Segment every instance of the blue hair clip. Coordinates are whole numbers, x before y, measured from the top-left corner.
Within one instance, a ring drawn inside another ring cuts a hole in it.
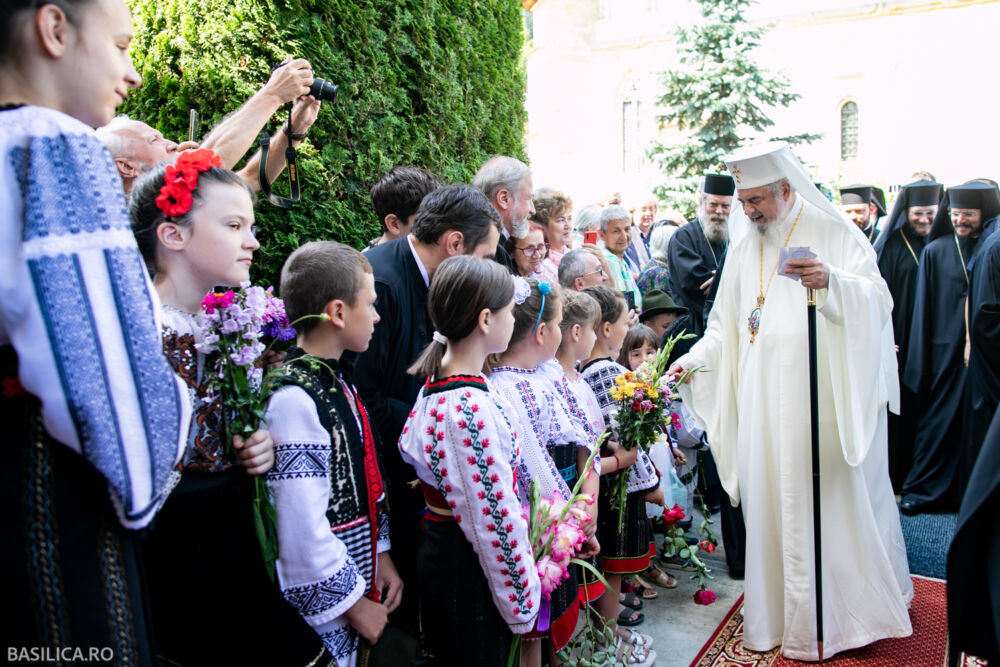
[[[532,335],[536,332],[538,327],[541,322],[544,310],[545,300],[546,295],[550,294],[552,289],[550,283],[542,281],[538,283],[537,288],[541,295],[541,304],[538,316],[532,331]]]

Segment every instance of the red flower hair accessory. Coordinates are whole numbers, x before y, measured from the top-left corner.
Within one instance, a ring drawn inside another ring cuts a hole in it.
[[[180,154],[175,164],[167,166],[164,176],[165,183],[155,201],[156,205],[169,217],[175,217],[183,215],[189,212],[193,203],[192,193],[197,186],[200,173],[207,171],[213,167],[222,167],[221,158],[210,149],[200,149],[192,151],[187,151]]]

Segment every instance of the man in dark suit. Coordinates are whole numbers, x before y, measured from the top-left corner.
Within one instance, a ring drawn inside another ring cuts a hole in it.
[[[409,375],[407,370],[431,340],[434,329],[427,311],[428,288],[436,268],[451,255],[467,254],[483,258],[493,258],[500,234],[500,217],[480,190],[467,185],[451,185],[439,188],[426,196],[418,209],[411,233],[405,237],[379,244],[364,253],[373,268],[379,316],[369,348],[357,360],[354,379],[381,440],[380,452],[387,479],[390,508],[390,537],[397,546],[393,559],[405,586],[402,604],[392,617],[400,628],[416,636],[417,626],[415,559],[420,532],[420,513],[424,506],[422,493],[410,485],[417,475],[402,459],[396,446],[404,424],[426,378]]]

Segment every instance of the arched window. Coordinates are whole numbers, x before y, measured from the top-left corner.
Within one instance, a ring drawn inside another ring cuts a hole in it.
[[[851,159],[856,158],[858,154],[858,130],[859,126],[858,115],[858,107],[855,102],[849,101],[842,105],[841,110],[841,159],[845,161]]]

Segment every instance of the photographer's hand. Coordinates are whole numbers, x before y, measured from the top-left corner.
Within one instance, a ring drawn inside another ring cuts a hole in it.
[[[310,64],[307,60],[300,58],[293,59],[287,55],[282,64],[273,71],[269,79],[260,92],[265,95],[271,96],[275,105],[275,110],[283,104],[294,101],[300,97],[308,94],[314,77]]]

